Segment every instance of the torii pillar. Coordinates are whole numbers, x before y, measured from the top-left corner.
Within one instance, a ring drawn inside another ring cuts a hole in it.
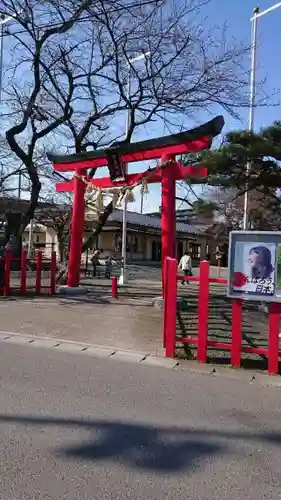
[[[73,183],[74,187],[73,207],[72,214],[70,249],[69,255],[68,276],[68,287],[76,287],[79,285],[80,277],[80,270],[83,239],[84,232],[85,212],[85,196],[86,184],[80,178],[85,172],[81,169],[77,168],[75,171],[75,175]]]
[[[176,257],[176,181],[171,174],[171,169],[176,165],[175,156],[162,155],[161,162],[162,164],[169,160],[173,160],[175,162],[162,170],[162,192],[161,215],[162,237],[162,294],[164,297],[165,267],[165,261],[168,256],[172,258]],[[206,171],[201,171],[199,175],[206,175]]]
[[[176,218],[175,199],[176,181],[185,179],[189,177],[205,177],[208,171],[200,165],[183,166],[180,161],[176,161],[176,156],[192,152],[196,153],[211,147],[213,137],[219,134],[224,124],[223,117],[219,116],[209,122],[195,129],[170,136],[129,144],[124,143],[119,145],[118,150],[114,150],[114,154],[118,151],[118,156],[122,164],[161,158],[161,162],[154,170],[135,174],[128,174],[123,182],[110,178],[101,178],[93,179],[87,176],[87,170],[104,166],[109,163],[112,150],[103,151],[96,151],[66,156],[48,155],[53,162],[54,170],[61,172],[75,171],[75,175],[70,181],[60,182],[56,185],[57,192],[74,192],[72,226],[68,273],[68,287],[73,288],[79,286],[79,275],[84,231],[85,193],[86,185],[91,185],[97,189],[106,189],[116,187],[133,187],[145,180],[149,183],[162,183],[162,265],[167,257],[176,257]],[[163,294],[165,278],[163,264],[162,271]]]

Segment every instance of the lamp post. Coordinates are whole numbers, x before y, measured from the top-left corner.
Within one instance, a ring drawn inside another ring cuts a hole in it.
[[[254,117],[255,101],[256,79],[256,72],[257,50],[257,27],[259,18],[276,9],[281,7],[281,2],[279,2],[261,12],[260,13],[259,7],[255,8],[253,12],[253,16],[250,20],[252,23],[251,51],[251,59],[250,82],[250,93],[249,112],[248,131],[253,133],[254,127]],[[248,229],[248,208],[249,194],[247,189],[244,196],[243,224],[243,229],[246,230]],[[250,172],[251,166],[250,162],[247,162],[246,169],[246,173],[248,177]]]
[[[126,263],[127,251],[127,201],[125,196],[124,203],[123,211],[122,230],[122,256],[121,271],[119,279],[119,284],[122,285],[126,284],[128,280],[127,275]],[[147,52],[129,60],[129,64],[142,60],[149,56],[151,52]],[[131,91],[131,76],[130,65],[128,71],[128,87],[127,91],[128,99],[130,99]],[[130,108],[128,108],[126,119],[126,127],[125,132],[127,137],[130,125]],[[126,174],[127,172],[127,164],[124,167]]]
[[[141,214],[143,214],[143,209],[144,195],[143,186],[141,186],[141,193],[140,191],[141,196],[140,211]]]
[[[31,219],[29,225],[28,239],[27,254],[27,255],[29,259],[32,255],[33,249],[33,235],[34,223],[33,219]]]

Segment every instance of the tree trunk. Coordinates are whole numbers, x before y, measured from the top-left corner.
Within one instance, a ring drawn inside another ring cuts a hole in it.
[[[64,239],[65,238],[62,238],[58,237],[58,241],[59,257],[59,261],[62,266],[65,262]]]
[[[86,241],[84,243],[82,247],[82,253],[83,253],[94,245],[96,237],[99,235],[108,218],[111,214],[113,210],[113,204],[111,201],[105,208],[104,212],[101,214],[99,218],[95,224],[93,229],[90,235]]]
[[[102,230],[104,225],[107,221],[108,218],[111,214],[113,210],[113,204],[111,201],[105,208],[104,212],[100,216],[98,220],[97,220],[91,233],[87,240],[84,243],[82,247],[82,254],[88,249],[92,247],[94,243],[96,238]],[[58,272],[56,278],[57,284],[61,285],[65,285],[67,283],[68,265],[67,261],[61,268]]]
[[[6,225],[5,230],[4,247],[12,249],[12,254],[14,258],[19,258],[21,253],[22,247],[22,240],[20,232],[21,227],[22,215],[20,212],[8,212],[6,215]]]
[[[30,222],[34,217],[34,214],[37,207],[38,206],[39,196],[41,188],[41,184],[37,173],[35,169],[35,174],[31,175],[30,176],[31,181],[32,183],[30,199],[28,208],[26,212],[22,217],[20,232],[20,235],[22,235],[25,229]]]

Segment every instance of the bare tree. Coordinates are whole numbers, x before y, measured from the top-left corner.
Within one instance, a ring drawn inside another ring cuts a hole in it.
[[[56,196],[40,198],[40,205],[35,212],[34,217],[35,220],[46,227],[53,229],[57,238],[59,257],[59,262],[63,264],[67,261],[68,257],[69,236],[71,228],[71,216],[72,212],[71,208],[72,202],[72,197],[67,194],[63,196]]]
[[[222,233],[226,235],[232,230],[238,230],[242,228],[244,211],[244,197],[236,187],[229,187],[217,186],[215,187],[205,186],[201,196],[197,195],[195,190],[188,186],[186,186],[186,196],[180,197],[181,202],[192,209],[195,220],[217,228],[218,234]],[[281,207],[279,198],[274,195],[270,196],[261,189],[250,190],[249,196],[248,211],[250,228],[258,230],[280,230],[281,224]],[[192,198],[190,195],[192,189]]]
[[[36,162],[36,147],[47,135],[53,132],[71,113],[71,107],[66,107],[64,112],[51,116],[46,117],[41,109],[41,104],[44,100],[43,83],[48,77],[44,69],[46,62],[50,65],[56,64],[56,54],[50,61],[50,47],[62,37],[62,42],[65,43],[65,34],[73,29],[92,2],[88,0],[81,0],[60,2],[56,0],[41,1],[27,0],[1,0],[0,7],[2,15],[12,16],[15,21],[6,33],[11,38],[11,61],[8,70],[9,83],[6,87],[5,95],[8,111],[4,113],[2,118],[8,125],[6,132],[6,138],[10,149],[25,168],[31,183],[30,203],[27,210],[22,218],[21,233],[33,216],[38,202],[41,185]],[[68,92],[71,98],[71,87]]]
[[[246,105],[248,78],[243,63],[247,50],[243,44],[227,43],[224,28],[206,32],[195,17],[207,2],[203,0],[187,0],[176,7],[174,2],[163,3],[156,0],[139,1],[121,0],[66,0],[62,3],[57,0],[0,0],[1,10],[4,14],[15,16],[15,23],[8,29],[11,40],[11,62],[7,72],[9,83],[5,92],[8,111],[4,118],[8,126],[6,137],[10,148],[24,166],[31,182],[30,204],[22,220],[22,231],[34,214],[40,195],[44,157],[41,152],[47,148],[51,151],[82,152],[90,148],[104,147],[117,140],[130,141],[138,129],[153,121],[159,124],[165,120],[168,125],[180,127],[201,109],[212,111],[213,105],[218,104],[226,111],[236,115],[239,107]],[[109,203],[98,219],[93,234],[101,229],[114,204]],[[124,115],[128,110],[130,115],[129,126],[126,135],[123,127]],[[140,53],[148,54],[143,62],[135,63],[131,60]],[[131,74],[131,87],[128,93],[128,78]]]
[[[247,105],[246,89],[248,84],[247,71],[243,70],[243,61],[247,48],[241,44],[227,46],[224,29],[206,33],[196,21],[190,22],[205,2],[192,0],[182,3],[178,10],[169,6],[159,8],[157,4],[123,11],[116,9],[109,12],[106,1],[98,0],[91,8],[91,22],[84,26],[76,45],[67,50],[58,47],[58,64],[51,68],[51,74],[44,89],[50,100],[63,111],[69,104],[68,89],[73,86],[73,92],[70,99],[73,112],[60,128],[69,140],[66,149],[73,148],[78,152],[87,148],[103,147],[119,139],[130,141],[136,130],[151,121],[164,121],[181,127],[185,120],[202,109],[211,111],[214,104],[220,104],[226,111],[235,115],[239,107]],[[130,112],[129,126],[126,135],[123,127],[125,110]],[[134,55],[146,54],[145,62],[133,63]],[[128,91],[128,83],[129,73],[131,77],[130,93]],[[48,86],[51,82],[53,89]]]
[[[227,188],[218,187],[210,189],[206,194],[207,199],[216,203],[217,207],[215,211],[214,221],[225,225],[227,231],[242,229],[244,210],[244,197],[237,188]],[[280,200],[275,196],[270,196],[261,189],[250,190],[248,202],[248,208],[249,224],[251,229],[262,230],[280,230],[281,224],[280,220],[281,210]]]
[[[0,136],[0,197],[7,197],[12,196],[15,194],[17,187],[17,179],[20,174],[25,175],[24,167],[18,159],[13,155],[5,138]]]
[[[91,0],[66,0],[62,3],[58,0],[0,0],[0,15],[12,17],[14,21],[5,26],[6,30],[4,36],[9,36],[11,51],[10,63],[6,70],[5,101],[6,107],[1,119],[6,126],[6,137],[9,147],[26,172],[30,180],[30,201],[27,211],[23,214],[20,234],[34,215],[41,189],[38,150],[48,136],[52,135],[53,143],[57,143],[54,133],[63,122],[72,115],[73,109],[70,103],[74,100],[73,95],[75,88],[70,78],[65,78],[65,72],[61,73],[62,78],[60,82],[64,91],[67,95],[67,100],[61,108],[48,94],[53,84],[52,71],[57,75],[60,60],[76,49],[75,53],[78,59],[84,55],[83,44],[87,43],[91,34],[91,29],[93,12],[99,12],[100,8],[99,2]],[[131,2],[127,0],[104,0],[101,7],[107,12],[123,12],[145,8],[159,4],[159,0],[148,0]],[[5,181],[7,175],[5,171]]]
[[[180,6],[178,10],[173,6],[159,8],[157,3],[124,10],[108,10],[106,1],[100,0],[90,7],[91,21],[79,35],[79,42],[69,50],[58,46],[58,63],[49,69],[47,82],[43,86],[50,106],[65,112],[65,108],[71,104],[72,113],[59,128],[53,150],[58,148],[58,134],[63,139],[65,152],[81,152],[107,146],[117,140],[130,141],[137,130],[152,121],[160,122],[165,120],[170,125],[182,125],[185,120],[200,109],[212,109],[213,104],[220,104],[226,111],[236,114],[238,106],[246,105],[247,72],[242,69],[242,63],[247,49],[242,45],[227,47],[224,30],[211,34],[204,31],[195,20],[190,20],[206,2],[190,0]],[[101,229],[114,205],[109,203],[94,227],[89,245]],[[138,64],[133,63],[134,55],[146,54],[144,61]],[[130,111],[129,126],[125,134],[124,113]],[[131,77],[130,93],[128,91],[128,79],[130,73]],[[69,87],[74,89],[70,100],[68,91]]]

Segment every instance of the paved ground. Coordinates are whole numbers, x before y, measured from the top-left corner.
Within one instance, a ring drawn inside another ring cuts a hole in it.
[[[227,343],[231,343],[232,311],[231,300],[226,297],[226,285],[210,285],[210,291],[211,297],[209,311],[209,339]],[[160,269],[154,268],[144,268],[140,266],[130,266],[130,284],[135,283],[138,285],[120,289],[120,300],[128,301],[129,297],[132,304],[136,303],[147,302],[154,296],[160,280]],[[268,343],[268,317],[261,311],[257,307],[257,303],[246,301],[248,302],[244,302],[243,313],[243,344],[253,347],[267,347]],[[178,336],[197,336],[198,320],[198,284],[191,283],[187,286],[179,285],[179,294],[186,299],[187,310],[178,312],[176,329]],[[243,354],[242,358],[247,364],[251,361],[256,363],[252,367],[267,369],[267,360],[263,357],[252,354]],[[209,360],[229,363],[230,359],[229,353],[221,351],[209,349]],[[210,272],[211,276],[215,277],[219,274],[217,268],[211,267]],[[227,278],[227,269],[221,269],[220,273],[220,277]],[[194,347],[189,354],[196,356],[196,350]],[[194,275],[199,275],[199,269],[194,269]],[[88,279],[84,282],[88,284],[92,281]],[[182,355],[183,349],[177,352]],[[160,286],[157,293],[161,294]],[[100,286],[103,281],[99,281]]]
[[[152,298],[161,294],[160,268],[139,266],[129,266],[130,286],[122,289],[118,301],[110,301],[111,285],[110,281],[102,279],[95,280],[87,278],[82,281],[91,291],[90,295],[76,298],[50,297],[35,297],[23,298],[19,296],[6,299],[0,298],[0,330],[8,332],[21,333],[79,341],[97,345],[103,345],[120,349],[127,349],[155,355],[163,355],[162,340],[162,312],[151,307]],[[20,279],[18,273],[14,273],[11,282],[16,287]],[[31,284],[31,274],[29,278]]]
[[[119,349],[125,349],[160,355],[164,354],[161,342],[162,332],[162,312],[151,307],[152,296],[158,296],[161,291],[159,280],[160,270],[156,269],[153,276],[157,277],[151,281],[147,281],[145,269],[137,267],[131,268],[134,275],[131,279],[135,286],[131,287],[128,295],[128,289],[123,289],[123,295],[116,301],[110,301],[111,291],[111,282],[103,279],[97,280],[88,279],[84,281],[91,290],[89,295],[72,299],[58,296],[54,297],[18,297],[0,298],[0,331],[22,333],[66,339],[113,347]],[[12,286],[17,286],[19,279],[18,273],[14,273],[11,282]]]
[[[12,297],[8,299],[0,299],[1,331],[14,332],[72,340],[107,346],[119,349],[127,349],[155,355],[163,354],[161,339],[162,335],[162,312],[151,307],[152,298],[161,295],[160,267],[129,265],[129,285],[119,289],[119,297],[117,301],[110,300],[111,290],[110,280],[85,278],[81,281],[90,289],[91,293],[87,296],[76,298],[49,297],[31,298]],[[231,302],[226,297],[225,286],[213,285],[211,289],[211,299],[209,315],[209,338],[229,342],[231,330]],[[244,313],[243,338],[244,343],[253,346],[267,346],[268,330],[268,319],[249,303]],[[177,323],[177,335],[196,335],[198,318],[197,309],[198,284],[191,284],[187,286],[180,286],[180,294],[185,297],[188,305],[187,311],[178,314]],[[210,359],[224,358],[225,353],[210,350]],[[18,276],[14,273],[11,284],[17,286]],[[211,276],[217,276],[217,268],[211,268]],[[262,361],[264,368],[266,364],[261,357],[253,356]],[[226,270],[221,271],[222,278],[226,276]],[[198,274],[198,269],[194,269],[194,274]]]
[[[22,333],[77,341],[98,345],[103,345],[120,349],[125,349],[155,354],[156,355],[163,354],[161,343],[162,313],[149,305],[140,306],[133,304],[128,305],[120,299],[114,303],[91,294],[89,296],[73,299],[56,297],[27,299],[17,298],[0,300],[0,331]]]
[[[1,469],[0,500],[127,500],[188,500],[239,500],[247,498],[258,500],[280,499],[281,438],[280,427],[280,389],[259,386],[235,380],[117,362],[44,349],[1,345],[0,356],[0,374],[1,386],[0,399]]]

